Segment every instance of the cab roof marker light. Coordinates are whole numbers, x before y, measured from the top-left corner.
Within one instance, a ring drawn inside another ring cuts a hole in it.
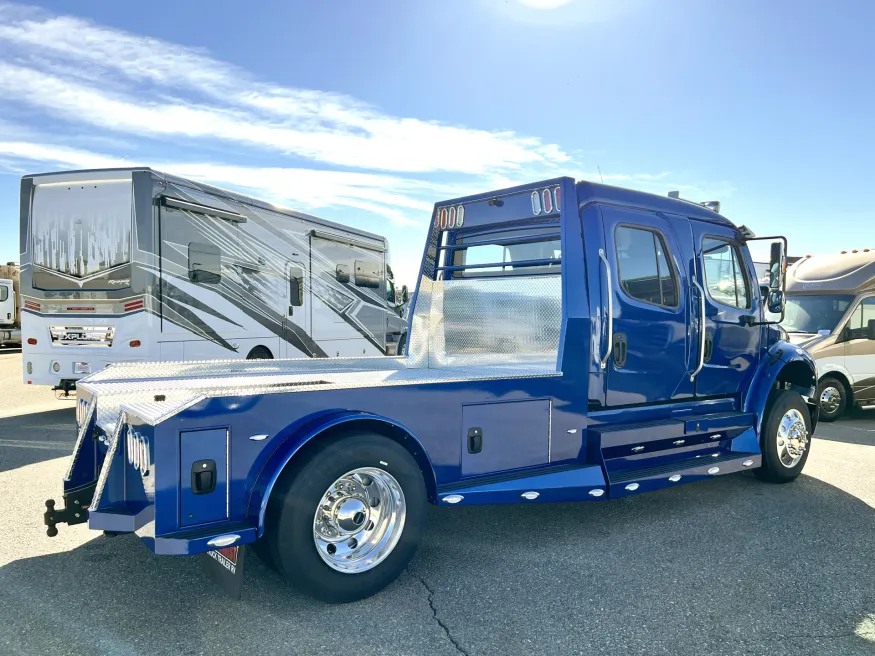
[[[457,211],[456,207],[451,207],[449,210],[449,214],[448,218],[447,227],[450,229],[454,229],[456,226],[456,215]]]
[[[553,190],[553,202],[554,208],[557,213],[561,211],[561,186],[556,186]]]
[[[536,216],[541,214],[542,209],[541,206],[540,195],[538,191],[533,191],[531,195],[532,207],[533,212]]]
[[[465,212],[464,207],[465,206],[459,205],[457,209],[456,218],[456,227],[461,228],[464,223],[464,216]]]
[[[446,208],[442,208],[440,211],[440,222],[439,224],[441,229],[444,230],[447,228],[448,222],[448,212]]]
[[[551,214],[553,211],[552,197],[549,189],[545,189],[542,191],[543,203],[543,209],[546,214]]]

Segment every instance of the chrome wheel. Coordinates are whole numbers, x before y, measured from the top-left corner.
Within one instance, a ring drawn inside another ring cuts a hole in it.
[[[335,481],[324,494],[316,509],[313,526],[313,537],[318,552],[323,561],[337,571],[352,574],[360,573],[373,568],[386,559],[396,546],[403,531],[406,515],[406,504],[403,491],[397,480],[385,470],[366,466],[350,471]]]
[[[794,408],[787,411],[780,420],[777,432],[777,449],[780,462],[786,468],[793,468],[802,458],[808,446],[809,438],[806,423],[800,411]]]
[[[821,408],[825,412],[829,414],[834,414],[840,406],[841,400],[841,393],[835,386],[827,386],[822,391],[819,399]]]

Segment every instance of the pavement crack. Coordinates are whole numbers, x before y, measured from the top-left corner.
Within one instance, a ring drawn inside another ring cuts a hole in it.
[[[458,653],[469,656],[468,652],[460,645],[458,641],[454,638],[445,622],[438,617],[438,612],[434,602],[435,591],[429,585],[423,577],[417,577],[420,582],[428,593],[428,602],[432,612],[435,621],[440,626],[450,643],[454,646]]]

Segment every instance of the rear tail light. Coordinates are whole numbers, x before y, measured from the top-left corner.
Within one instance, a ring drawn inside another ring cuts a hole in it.
[[[129,342],[129,346],[133,348],[140,347],[141,345],[141,341],[139,340],[132,340]]]
[[[41,306],[39,303],[27,300],[24,304],[25,309],[34,311],[39,312],[41,311]]]
[[[37,343],[37,339],[35,338],[29,338],[28,337],[27,342],[29,345],[36,345]]]
[[[144,298],[139,298],[131,301],[126,302],[124,306],[124,312],[129,312],[142,309],[144,308]]]
[[[541,214],[542,209],[541,206],[540,195],[538,191],[533,191],[531,195],[532,209],[534,214],[537,215]]]
[[[439,224],[441,229],[443,230],[447,229],[448,223],[448,209],[444,208],[440,210]]]
[[[549,214],[561,211],[561,188],[557,186],[545,188],[541,190],[533,191],[531,195],[532,209],[534,215]]]
[[[557,212],[561,211],[561,187],[558,186],[553,189],[553,203],[554,207]]]
[[[457,211],[456,207],[451,207],[449,210],[449,214],[447,226],[448,228],[452,229],[456,227],[456,217]]]

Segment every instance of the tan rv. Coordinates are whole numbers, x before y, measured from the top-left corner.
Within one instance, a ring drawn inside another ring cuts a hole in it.
[[[833,421],[854,405],[875,405],[875,249],[862,249],[802,258],[788,268],[786,283],[786,311],[782,326],[792,342],[805,348],[816,360],[819,380],[818,391],[822,421]]]

